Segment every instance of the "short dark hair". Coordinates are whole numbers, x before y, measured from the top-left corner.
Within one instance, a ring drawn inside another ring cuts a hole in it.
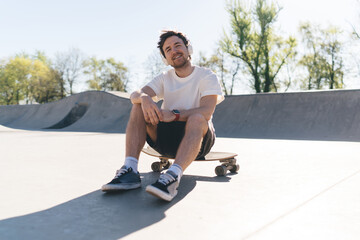
[[[176,36],[183,40],[184,43],[187,48],[190,43],[186,36],[181,32],[170,30],[163,30],[160,36],[159,42],[158,43],[158,47],[160,50],[161,54],[165,57],[165,54],[162,48],[163,48],[164,43],[166,40],[168,38],[172,36]]]

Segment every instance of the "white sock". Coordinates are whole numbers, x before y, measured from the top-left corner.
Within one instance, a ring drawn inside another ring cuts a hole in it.
[[[138,171],[138,159],[135,158],[130,156],[128,156],[125,158],[125,162],[124,165],[129,168],[130,166],[136,174]]]
[[[178,176],[178,181],[180,181],[180,179],[182,176],[183,171],[181,166],[177,164],[172,164],[168,170],[168,171],[172,171],[174,173]]]

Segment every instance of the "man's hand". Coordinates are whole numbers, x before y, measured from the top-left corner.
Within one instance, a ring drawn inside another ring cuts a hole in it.
[[[144,95],[140,97],[141,99],[141,105],[145,120],[145,121],[154,125],[156,125],[160,122],[158,121],[163,121],[163,115],[161,111],[154,102],[151,98],[151,97],[147,95]]]
[[[171,112],[173,111],[167,110],[161,110],[163,118],[164,119],[160,121],[166,122],[170,122],[174,121],[176,117],[174,113]]]

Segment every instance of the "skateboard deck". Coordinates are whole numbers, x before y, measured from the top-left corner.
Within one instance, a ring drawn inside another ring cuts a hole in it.
[[[209,161],[218,161],[223,164],[218,166],[215,168],[215,172],[217,176],[225,176],[228,170],[233,173],[239,172],[238,171],[240,167],[236,162],[236,158],[237,154],[228,152],[209,152],[205,157],[205,159],[197,159],[194,161],[200,161],[204,162]],[[164,156],[162,155],[155,150],[149,147],[145,148],[144,147],[141,151],[148,155],[159,158],[160,160],[161,161],[152,163],[151,167],[154,172],[160,172],[165,169],[168,169],[171,165],[170,159],[174,159],[175,158]]]

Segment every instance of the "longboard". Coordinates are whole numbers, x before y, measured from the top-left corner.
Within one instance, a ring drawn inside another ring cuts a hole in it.
[[[228,170],[233,173],[234,173],[238,172],[240,168],[239,164],[236,163],[236,158],[237,154],[228,152],[209,152],[205,157],[205,159],[198,159],[194,161],[200,161],[204,162],[209,161],[218,161],[222,164],[215,168],[215,172],[217,176],[224,176],[226,175]],[[165,169],[168,169],[171,165],[170,159],[174,159],[174,158],[162,155],[155,150],[149,147],[145,148],[144,147],[141,151],[148,155],[159,158],[161,160],[160,161],[152,163],[151,167],[154,172],[160,172]]]

